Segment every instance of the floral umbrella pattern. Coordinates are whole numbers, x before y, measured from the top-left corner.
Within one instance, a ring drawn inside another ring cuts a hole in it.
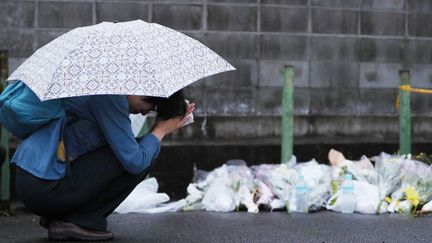
[[[10,76],[7,80],[21,80],[34,91],[41,100],[87,95],[108,94],[122,94],[167,97],[178,90],[202,78],[225,71],[236,70],[233,66],[200,42],[177,31],[158,24],[137,20],[121,23],[105,22],[91,26],[76,28],[57,38],[38,50],[31,56]]]

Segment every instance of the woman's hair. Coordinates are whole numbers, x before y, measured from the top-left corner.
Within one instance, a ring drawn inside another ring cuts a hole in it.
[[[157,114],[157,119],[165,120],[170,119],[176,117],[182,117],[186,114],[187,108],[187,106],[182,90],[178,91],[167,98],[159,97],[149,97],[149,102],[155,105],[156,110]]]

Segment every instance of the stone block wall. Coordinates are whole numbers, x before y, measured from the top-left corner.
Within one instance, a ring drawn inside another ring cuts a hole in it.
[[[413,87],[432,88],[432,24],[432,0],[108,0],[0,0],[0,49],[10,50],[10,66],[11,72],[35,50],[61,34],[75,27],[94,24],[104,21],[125,21],[137,19],[163,24],[196,38],[230,61],[239,70],[210,77],[195,83],[187,88],[187,94],[197,102],[196,123],[171,136],[171,141],[198,140],[213,141],[217,143],[229,143],[235,141],[268,141],[279,142],[282,87],[281,69],[286,64],[295,65],[295,134],[297,142],[325,138],[321,141],[358,139],[380,141],[397,138],[398,132],[398,115],[395,103],[399,84],[398,69],[410,69]],[[432,135],[432,96],[412,94],[412,103],[414,139]]]

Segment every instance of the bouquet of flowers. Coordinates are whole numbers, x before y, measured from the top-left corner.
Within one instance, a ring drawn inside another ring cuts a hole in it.
[[[229,212],[239,208],[242,205],[246,207],[249,212],[258,213],[258,207],[254,200],[254,195],[257,189],[252,172],[246,165],[244,161],[242,163],[229,161],[222,166],[210,172],[201,180],[190,184],[187,189],[188,195],[186,199],[187,204],[184,210],[189,210],[204,209],[208,211]],[[230,163],[235,163],[238,165],[230,165]]]
[[[404,156],[390,155],[382,152],[379,156],[374,158],[375,164],[375,171],[377,172],[378,178],[377,184],[379,191],[379,198],[380,202],[376,210],[377,213],[384,212],[387,210],[388,202],[384,199],[393,192],[400,186],[401,180],[400,174],[401,172],[401,166],[404,160]]]
[[[341,194],[342,196],[341,186],[343,182],[343,175],[350,173],[353,177],[354,192],[355,202],[354,211],[362,213],[366,213],[370,214],[375,213],[379,203],[379,190],[377,184],[376,186],[378,176],[371,161],[366,156],[362,156],[359,161],[352,161],[345,158],[342,153],[332,149],[329,153],[329,160],[332,167],[332,179],[331,183],[332,191],[332,195],[327,202],[326,207],[327,209],[341,212]]]
[[[253,166],[252,169],[257,180],[259,180],[261,185],[261,189],[259,194],[260,198],[259,201],[266,201],[268,204],[270,201],[270,205],[266,204],[272,209],[278,209],[284,207],[289,208],[289,204],[291,197],[292,191],[298,177],[298,172],[292,168],[290,168],[285,164],[261,164],[263,165]],[[270,188],[270,192],[266,190]],[[265,194],[261,192],[266,192]]]
[[[296,205],[295,187],[301,174],[303,176],[308,188],[308,205],[309,211],[313,211],[320,210],[330,196],[330,167],[327,165],[320,164],[316,161],[314,159],[308,162],[297,163],[294,155],[288,163],[276,165],[269,165],[267,164],[251,167],[257,179],[270,190],[265,194],[267,198],[266,203],[270,202],[270,207],[273,209],[286,207],[288,211],[295,209]]]
[[[309,190],[309,200],[310,204],[309,207],[309,211],[317,211],[326,205],[327,200],[331,197],[331,183],[330,185],[331,178],[331,167],[323,164],[319,164],[316,160],[312,159],[312,160],[308,162],[298,163],[294,168],[298,171],[300,175],[303,175],[308,186]]]
[[[416,212],[418,208],[429,202],[432,198],[432,171],[430,166],[422,162],[416,160],[412,160],[409,156],[405,157],[401,165],[401,171],[400,175],[401,181],[400,186],[391,195],[391,197],[387,197],[386,199],[389,204],[388,209],[389,212],[406,213]]]

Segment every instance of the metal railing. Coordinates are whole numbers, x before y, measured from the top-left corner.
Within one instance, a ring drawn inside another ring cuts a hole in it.
[[[399,142],[399,154],[411,154],[411,97],[410,93],[432,94],[432,90],[428,89],[412,88],[410,84],[410,74],[409,70],[399,70],[399,77],[400,81],[398,101],[397,103],[399,108],[399,127],[400,131]]]
[[[7,213],[11,211],[10,204],[10,176],[9,153],[9,132],[3,127],[1,127],[0,144],[5,148],[6,152],[6,158],[1,168],[0,195],[2,211]],[[6,80],[8,76],[8,52],[3,50],[0,53],[0,91],[2,92],[6,85]]]
[[[293,154],[294,109],[294,99],[293,95],[294,87],[294,66],[285,66],[282,72],[283,80],[282,116],[281,158],[281,162],[288,162],[291,158]],[[412,88],[410,85],[410,74],[409,70],[399,70],[399,77],[400,82],[399,91],[398,102],[399,114],[399,154],[411,154],[411,108],[410,93],[412,92],[426,94],[432,94],[432,90],[428,89],[424,89]]]
[[[294,118],[294,100],[293,96],[294,84],[294,66],[286,66],[282,72],[283,79],[284,81],[283,85],[282,112],[282,138],[281,145],[282,143],[281,152],[281,163],[287,162],[290,160],[293,154],[293,140]]]

